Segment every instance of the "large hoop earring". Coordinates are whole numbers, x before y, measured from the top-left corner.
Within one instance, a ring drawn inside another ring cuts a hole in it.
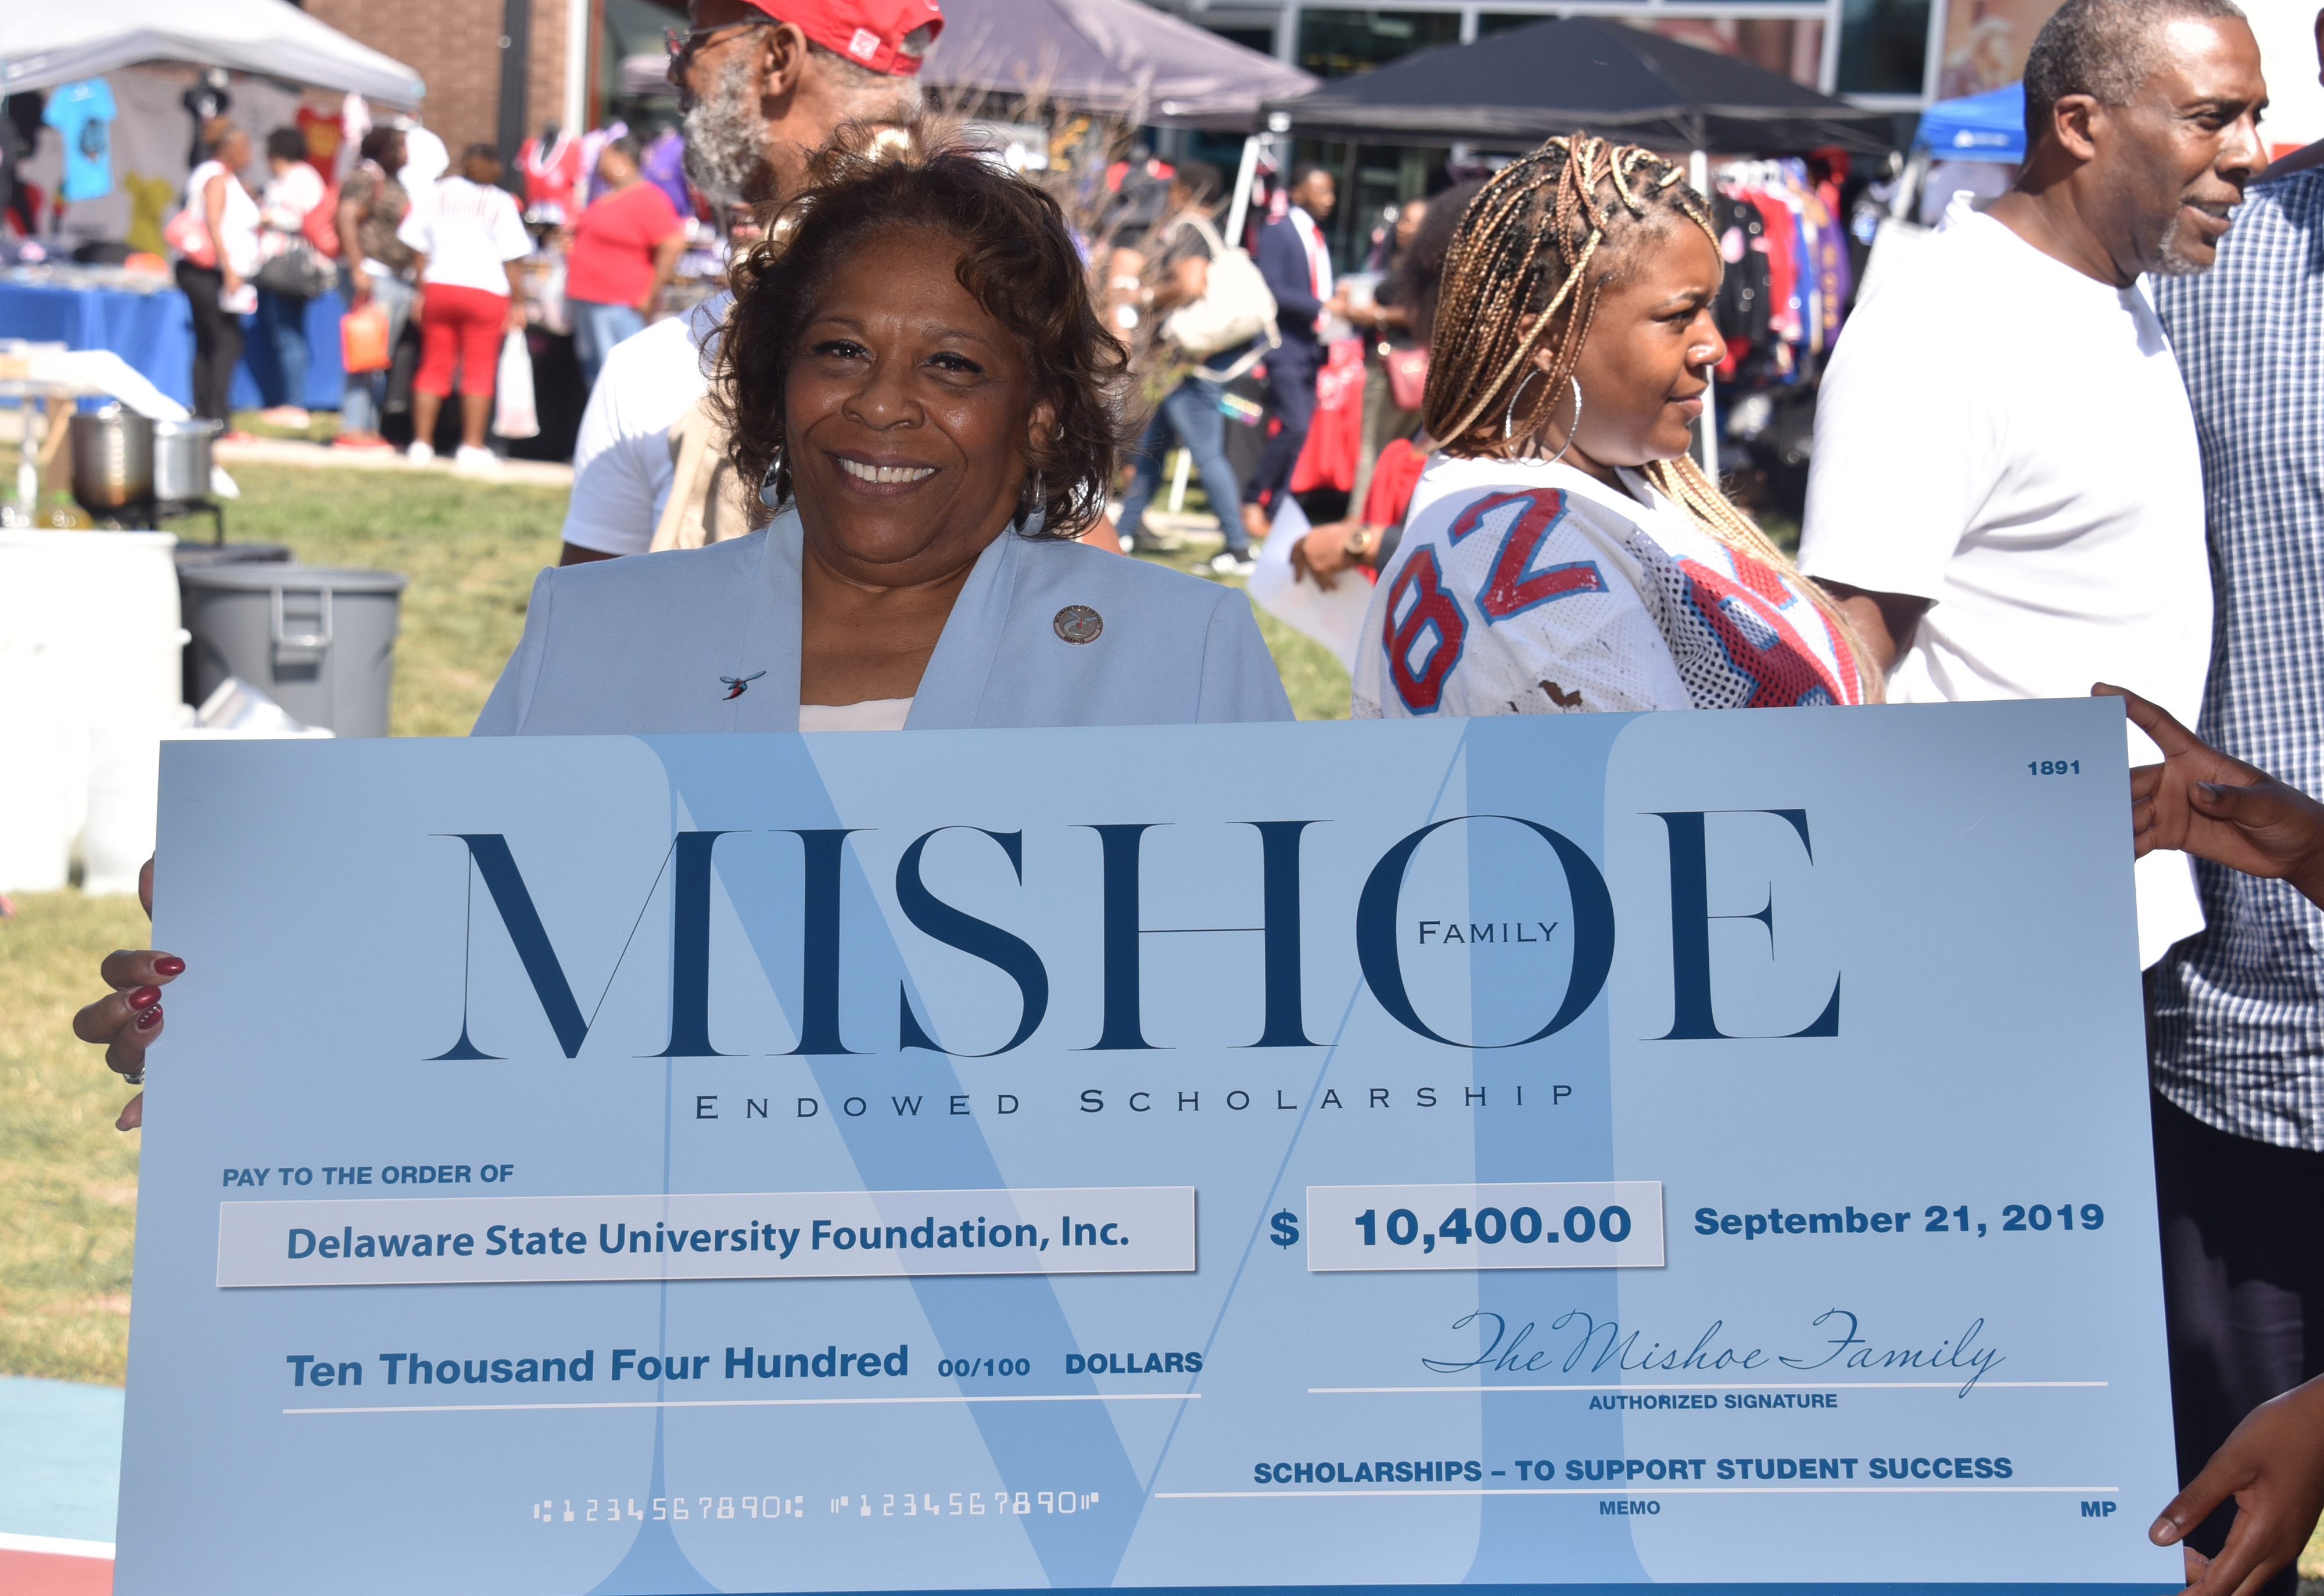
[[[1512,437],[1514,410],[1517,401],[1538,371],[1529,370],[1513,392],[1505,412],[1502,437],[1505,441]]]
[[[785,450],[779,445],[774,451],[758,494],[761,503],[770,510],[779,511],[786,498],[780,480],[786,464]]]
[[[1574,414],[1565,442],[1555,456],[1546,462],[1551,465],[1558,463],[1570,449],[1577,432],[1582,411],[1582,394],[1576,375],[1570,373],[1569,377],[1574,401]]]

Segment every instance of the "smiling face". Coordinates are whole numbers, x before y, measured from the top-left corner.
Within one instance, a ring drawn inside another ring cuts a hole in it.
[[[1600,294],[1574,374],[1582,392],[1582,414],[1569,461],[1584,466],[1635,467],[1683,456],[1691,447],[1690,425],[1701,413],[1711,369],[1725,352],[1711,313],[1722,272],[1720,257],[1708,237],[1693,223],[1665,214],[1622,235],[1615,276]],[[1570,389],[1551,409],[1545,453],[1555,453],[1573,419]],[[1554,333],[1536,356],[1536,369],[1547,370],[1557,338]]]
[[[810,552],[838,575],[877,586],[899,586],[935,580],[970,563],[1012,522],[1023,489],[1029,439],[1047,423],[1023,346],[957,280],[961,244],[947,234],[899,228],[873,235],[833,267],[807,318],[784,381],[785,440],[792,484]]]
[[[2245,183],[2267,162],[2255,124],[2267,97],[2258,49],[2249,25],[2238,19],[2183,17],[2168,23],[2153,68],[2129,105],[2098,109],[2109,137],[2098,140],[2099,186],[2117,235],[2109,246],[2126,272],[2188,273],[2208,270],[2228,227],[2227,211],[2241,201]]]

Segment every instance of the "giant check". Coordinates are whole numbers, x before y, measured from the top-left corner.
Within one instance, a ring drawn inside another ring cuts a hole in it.
[[[147,1103],[117,1577],[123,1592],[634,1592],[1422,1584],[2061,1584],[2159,1592],[2180,1582],[2142,1531],[2173,1486],[2118,705],[2104,703],[1056,732],[167,745],[157,943],[189,958]]]

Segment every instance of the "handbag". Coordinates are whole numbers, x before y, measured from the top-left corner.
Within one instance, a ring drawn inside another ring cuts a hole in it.
[[[287,247],[263,263],[254,280],[259,287],[281,298],[298,300],[311,300],[337,286],[337,269],[321,256],[302,236],[290,239]]]
[[[387,369],[392,360],[388,339],[390,321],[386,309],[374,300],[343,316],[340,323],[343,370],[353,374]]]
[[[1423,408],[1430,354],[1425,348],[1388,349],[1384,355],[1392,401],[1398,411],[1417,411]]]
[[[163,235],[168,244],[196,267],[207,270],[216,269],[217,263],[216,252],[202,217],[189,206],[178,211],[164,226]]]
[[[1197,361],[1240,346],[1275,329],[1277,304],[1260,272],[1245,250],[1226,245],[1206,219],[1191,214],[1180,223],[1195,227],[1211,251],[1207,286],[1203,296],[1177,309],[1162,323],[1162,336]]]
[[[302,217],[300,232],[305,238],[325,259],[335,259],[342,254],[337,222],[340,196],[340,183],[334,181],[327,186],[323,198]]]
[[[512,330],[504,336],[496,375],[493,430],[503,438],[518,439],[532,438],[540,434],[530,355],[526,334]]]

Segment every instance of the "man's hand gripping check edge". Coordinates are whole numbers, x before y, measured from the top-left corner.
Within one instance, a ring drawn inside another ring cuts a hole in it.
[[[2179,850],[2255,876],[2285,880],[2311,900],[2324,905],[2324,805],[2248,764],[2211,749],[2163,709],[2122,687],[2099,682],[2091,693],[2123,698],[2129,720],[2155,742],[2165,756],[2163,764],[2137,767],[2131,771],[2132,826],[2137,856],[2159,848]]]

